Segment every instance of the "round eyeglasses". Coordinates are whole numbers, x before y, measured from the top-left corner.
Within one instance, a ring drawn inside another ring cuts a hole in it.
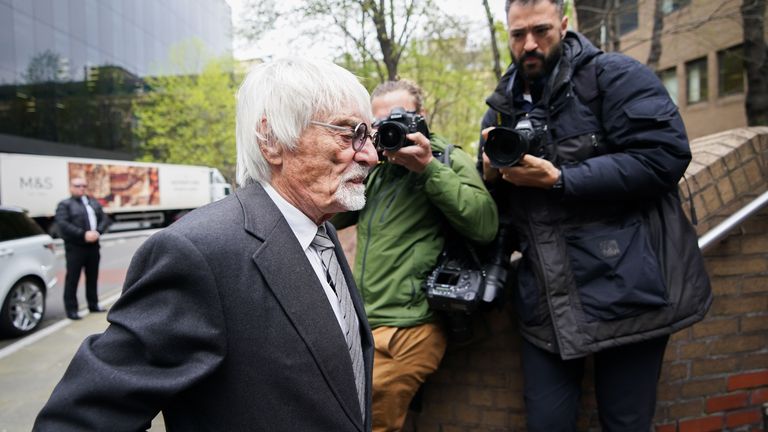
[[[367,139],[371,139],[373,141],[375,139],[374,135],[368,133],[368,127],[366,123],[362,122],[353,127],[346,127],[315,121],[310,121],[311,124],[336,130],[349,132],[352,137],[352,147],[356,153],[360,151],[364,148]]]

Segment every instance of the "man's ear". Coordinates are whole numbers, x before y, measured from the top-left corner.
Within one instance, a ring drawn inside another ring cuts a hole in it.
[[[259,135],[264,139],[259,141],[259,148],[266,161],[271,165],[282,165],[282,148],[279,146],[270,146],[265,141],[269,141],[269,135],[266,118],[262,117],[259,127]]]
[[[561,39],[565,37],[568,27],[568,16],[563,16],[562,20],[561,21]]]
[[[277,166],[282,164],[282,152],[279,146],[276,147],[270,146],[263,142],[259,142],[259,147],[262,154],[266,161],[271,165]]]

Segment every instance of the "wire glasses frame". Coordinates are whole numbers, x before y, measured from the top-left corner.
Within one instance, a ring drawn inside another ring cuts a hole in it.
[[[354,136],[352,146],[356,154],[364,148],[367,139],[374,141],[375,137],[373,134],[369,133],[367,124],[363,122],[358,123],[354,128],[341,126],[311,120],[310,123],[319,126],[341,131],[351,132]]]

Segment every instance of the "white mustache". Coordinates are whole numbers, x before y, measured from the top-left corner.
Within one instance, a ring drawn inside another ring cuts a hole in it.
[[[360,164],[355,164],[350,166],[350,168],[342,174],[341,180],[344,182],[357,179],[364,179],[368,174],[370,170],[370,167]]]

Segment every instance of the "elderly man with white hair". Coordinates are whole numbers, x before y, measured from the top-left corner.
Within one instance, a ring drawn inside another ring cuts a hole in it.
[[[110,325],[104,333],[86,339],[34,424],[34,431],[145,430],[160,411],[168,431],[370,431],[372,339],[360,298],[332,226],[326,222],[333,214],[364,207],[364,179],[378,159],[370,138],[371,108],[367,91],[351,73],[331,63],[317,60],[283,59],[259,65],[248,74],[237,95],[238,191],[230,197],[199,209],[148,239],[134,255],[126,279],[123,293],[108,315]]]

